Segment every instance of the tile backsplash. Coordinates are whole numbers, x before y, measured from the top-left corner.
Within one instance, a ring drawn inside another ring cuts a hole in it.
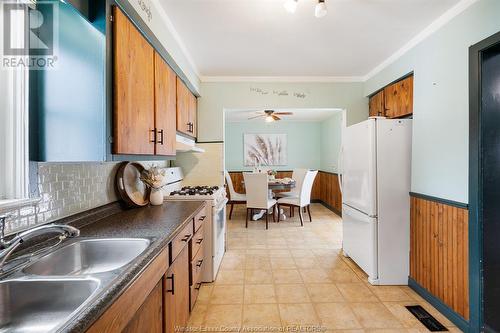
[[[101,163],[87,162],[85,163],[38,163],[38,176],[37,182],[40,200],[35,204],[14,210],[11,217],[6,222],[6,234],[10,234],[81,212],[119,200],[115,188],[115,176],[120,162],[107,162]],[[160,166],[167,166],[165,162],[147,162],[143,164],[156,164]]]

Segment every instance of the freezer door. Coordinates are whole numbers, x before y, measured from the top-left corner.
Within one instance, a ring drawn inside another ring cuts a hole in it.
[[[369,120],[350,126],[346,130],[343,146],[343,153],[342,158],[343,170],[342,197],[343,203],[373,217],[377,216],[376,193],[376,125],[375,119],[369,119]]]
[[[363,271],[368,274],[370,282],[375,283],[378,278],[377,245],[377,219],[368,216],[344,204],[342,209],[343,227],[343,250],[345,255],[350,257]]]

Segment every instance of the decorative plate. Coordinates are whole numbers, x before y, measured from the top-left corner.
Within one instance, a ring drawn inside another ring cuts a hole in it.
[[[140,180],[141,173],[145,170],[143,166],[136,162],[123,162],[117,171],[116,180],[117,189],[121,198],[128,206],[135,207],[142,207],[149,204],[150,189]]]

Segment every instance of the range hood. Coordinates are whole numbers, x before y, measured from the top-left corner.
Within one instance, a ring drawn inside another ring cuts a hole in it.
[[[194,139],[188,138],[178,134],[176,134],[176,151],[179,152],[192,152],[203,153],[206,151],[205,150],[196,146],[195,143]]]

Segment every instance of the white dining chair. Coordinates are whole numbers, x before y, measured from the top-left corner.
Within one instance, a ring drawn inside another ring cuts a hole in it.
[[[303,211],[306,207],[309,217],[309,218],[312,223],[312,218],[310,209],[312,186],[313,188],[314,181],[319,171],[315,170],[316,171],[307,171],[302,182],[300,186],[301,189],[298,197],[292,198],[280,198],[277,202],[279,212],[281,206],[289,206],[292,210],[295,206],[299,208],[299,214],[300,218],[301,226],[303,226]],[[278,215],[278,223],[280,218],[280,215]]]
[[[229,200],[227,204],[230,205],[229,220],[231,220],[234,206],[236,204],[246,204],[247,198],[245,194],[243,194],[236,192],[230,175],[225,169],[225,172],[224,170],[226,182],[229,190]]]
[[[292,178],[295,182],[295,186],[292,190],[285,192],[280,192],[276,194],[276,197],[280,198],[285,197],[289,198],[298,197],[300,193],[303,180],[308,170],[309,169],[304,169],[298,168],[293,170],[292,174]]]
[[[266,220],[266,230],[268,229],[269,217],[269,209],[273,209],[272,213],[273,217],[273,221],[275,221],[274,209],[277,202],[275,199],[269,198],[268,185],[268,175],[265,173],[245,173],[243,174],[246,191],[247,203],[246,224],[246,228],[248,228],[248,218],[249,213],[253,215],[253,209],[261,210],[265,210]]]

